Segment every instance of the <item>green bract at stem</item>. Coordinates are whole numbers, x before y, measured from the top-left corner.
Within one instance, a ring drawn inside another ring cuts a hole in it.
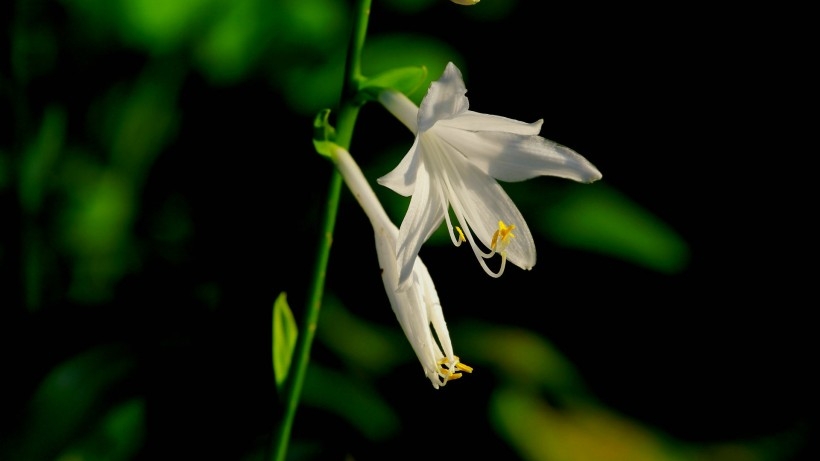
[[[421,84],[427,80],[428,71],[425,66],[418,67],[413,66],[388,70],[373,77],[363,79],[358,91],[358,98],[363,103],[367,101],[378,101],[381,93],[385,90],[397,91],[407,95],[412,93],[421,86]]]
[[[343,179],[335,167],[331,176],[321,234],[309,298],[291,366],[284,388],[285,409],[274,440],[275,446],[274,461],[284,461],[286,456],[293,423],[300,398],[306,372],[310,357],[310,352],[317,324],[324,291],[327,268]],[[361,102],[356,99],[363,79],[361,75],[361,57],[366,35],[370,11],[371,0],[357,0],[354,12],[353,30],[347,56],[344,87],[341,97],[336,130],[335,143],[349,150]]]

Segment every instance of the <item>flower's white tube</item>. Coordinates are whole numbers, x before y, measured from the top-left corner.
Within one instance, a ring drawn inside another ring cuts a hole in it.
[[[411,131],[415,134],[418,130],[418,107],[406,96],[402,93],[397,91],[382,91],[379,95],[379,101],[385,108]]]
[[[374,229],[377,253],[384,285],[393,310],[400,324],[424,370],[425,374],[436,389],[443,386],[450,380],[461,377],[461,372],[472,372],[471,368],[461,363],[454,353],[438,296],[430,274],[420,258],[416,256],[408,282],[405,287],[399,287],[399,268],[396,256],[399,230],[390,220],[357,164],[346,150],[337,146],[333,151],[331,157],[342,175],[347,185],[369,218]]]

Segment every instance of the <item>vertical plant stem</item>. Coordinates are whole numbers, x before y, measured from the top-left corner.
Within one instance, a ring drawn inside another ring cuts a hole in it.
[[[318,251],[309,299],[297,342],[291,369],[284,388],[285,410],[276,435],[274,459],[278,461],[285,461],[290,437],[310,357],[310,352],[317,325],[324,292],[326,273],[333,237],[342,183],[342,178],[338,171],[334,168],[330,182]],[[361,56],[365,40],[370,11],[371,0],[356,0],[353,29],[347,55],[345,79],[339,107],[336,129],[336,143],[349,150],[360,106],[356,98],[361,79]]]

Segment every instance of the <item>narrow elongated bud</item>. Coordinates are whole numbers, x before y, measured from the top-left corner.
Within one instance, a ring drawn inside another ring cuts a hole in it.
[[[480,0],[450,0],[454,3],[461,5],[469,6],[477,4]]]
[[[329,149],[330,155],[351,191],[369,218],[374,228],[377,255],[386,292],[396,316],[423,368],[425,375],[436,389],[446,385],[449,381],[461,378],[463,372],[472,373],[472,368],[464,364],[455,356],[439,299],[431,276],[420,258],[416,255],[406,288],[399,287],[399,267],[396,258],[399,230],[392,222],[384,210],[360,169],[348,152],[336,144]]]

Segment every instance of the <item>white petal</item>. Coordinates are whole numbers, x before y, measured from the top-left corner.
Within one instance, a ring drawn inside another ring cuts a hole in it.
[[[448,63],[442,77],[432,83],[421,103],[418,116],[418,126],[419,132],[423,132],[430,128],[438,121],[452,118],[468,110],[469,104],[466,94],[466,89],[459,69],[452,63]]]
[[[399,269],[399,284],[402,289],[406,288],[406,284],[413,269],[413,264],[421,246],[440,225],[444,218],[445,202],[440,188],[431,182],[426,168],[420,167],[417,174],[415,191],[412,197],[406,214],[401,224],[399,232],[397,257]]]
[[[426,282],[423,286],[423,290],[425,302],[427,309],[427,316],[434,330],[443,350],[441,355],[448,358],[453,358],[454,354],[452,345],[438,296],[434,286],[432,282],[432,278],[428,274],[421,279]],[[422,264],[421,268],[427,273],[426,267]],[[416,271],[420,271],[418,265]]]
[[[524,180],[543,175],[559,177],[587,183],[600,179],[601,175],[595,166],[573,150],[539,136],[528,136],[499,132],[472,132],[435,126],[435,132],[456,150],[465,156],[475,165],[489,175],[497,179],[510,182]]]
[[[469,366],[465,369],[454,355],[451,342],[435,287],[428,271],[418,256],[413,258],[406,288],[402,290],[399,285],[399,268],[396,258],[399,230],[390,220],[385,212],[358,166],[347,151],[337,146],[332,153],[332,158],[353,194],[357,199],[373,224],[377,254],[384,286],[395,315],[423,368],[425,375],[434,387],[438,388],[444,385],[457,374],[454,370],[469,371]],[[430,184],[424,172],[424,184]],[[442,372],[442,364],[448,368]]]
[[[416,176],[419,168],[424,168],[417,151],[419,141],[417,137],[416,139],[408,152],[400,162],[392,171],[377,179],[378,183],[389,188],[395,192],[406,197],[412,195],[415,189]]]
[[[527,270],[531,269],[536,261],[536,253],[533,238],[523,217],[513,202],[496,181],[449,147],[447,144],[441,143],[441,151],[432,154],[447,160],[440,163],[441,167],[431,176],[436,180],[446,182],[449,187],[448,199],[458,219],[464,219],[484,246],[490,248],[493,235],[498,228],[499,221],[503,221],[506,225],[515,225],[516,227],[506,249],[508,262]],[[424,159],[429,158],[432,153],[424,151]],[[443,149],[450,149],[449,153]]]
[[[475,112],[469,110],[453,119],[443,120],[439,122],[438,126],[443,126],[471,131],[499,131],[525,135],[539,135],[544,120],[539,120],[532,123],[528,123],[512,119],[505,117]]]
[[[427,281],[414,275],[411,289],[399,290],[398,285],[398,270],[395,257],[396,245],[398,230],[391,223],[390,228],[379,227],[375,228],[376,248],[385,288],[392,308],[402,329],[416,354],[418,359],[425,371],[425,375],[429,378],[435,387],[439,387],[437,359],[442,355],[436,352],[438,347],[433,340],[430,331],[430,321],[421,288],[427,284],[432,285],[432,280]],[[424,269],[418,274],[429,277],[429,275],[418,257],[416,266]]]

